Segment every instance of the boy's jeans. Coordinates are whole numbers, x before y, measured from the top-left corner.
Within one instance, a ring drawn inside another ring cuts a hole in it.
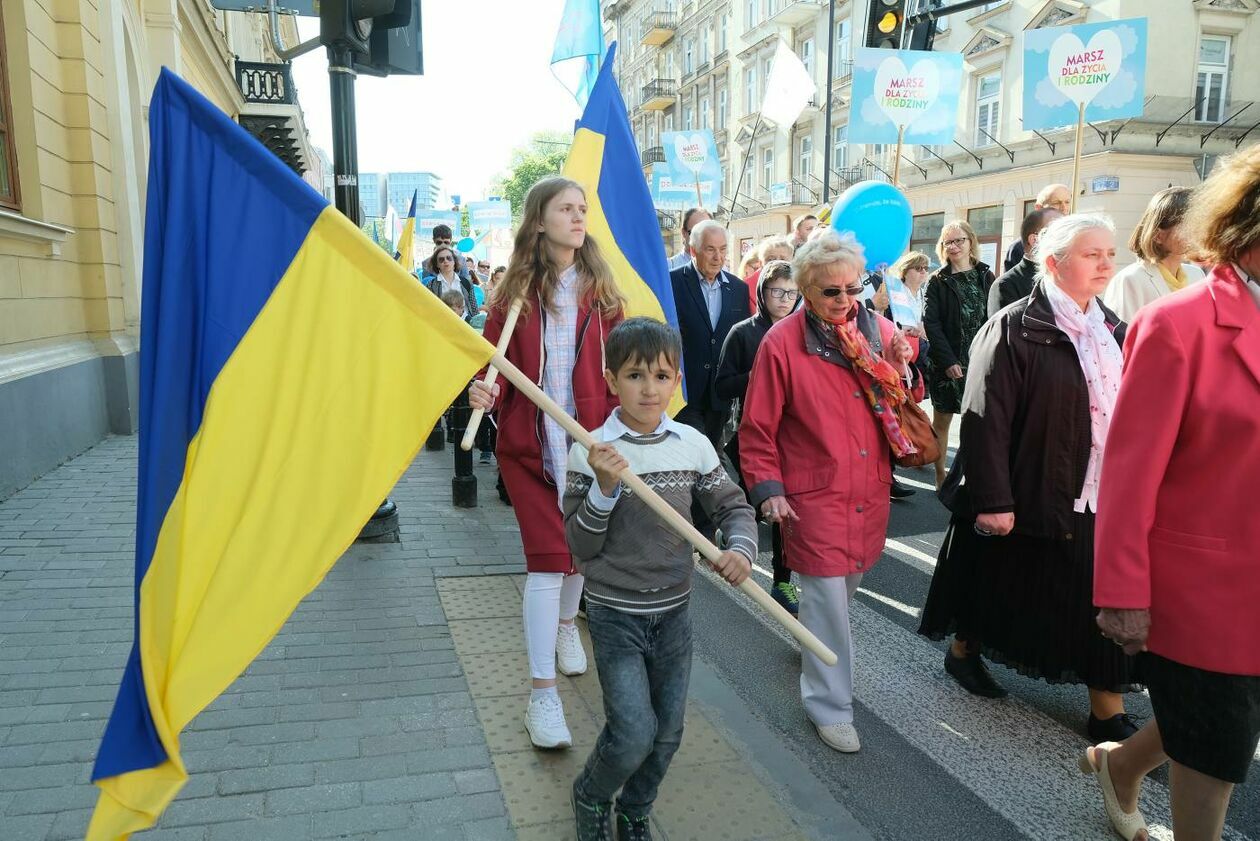
[[[681,742],[692,655],[691,625],[687,603],[661,614],[632,615],[587,602],[587,619],[604,701],[606,723],[575,787],[579,798],[605,804],[621,789],[617,810],[631,818],[645,817],[650,811],[661,782]]]

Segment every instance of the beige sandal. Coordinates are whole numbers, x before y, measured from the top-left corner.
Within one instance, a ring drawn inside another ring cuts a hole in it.
[[[1150,837],[1148,827],[1140,810],[1125,813],[1120,806],[1108,768],[1108,751],[1120,746],[1118,742],[1107,742],[1094,746],[1094,754],[1099,764],[1095,767],[1088,748],[1079,760],[1078,765],[1082,773],[1095,775],[1103,794],[1106,812],[1113,828],[1126,841],[1134,841],[1141,833],[1146,840]]]

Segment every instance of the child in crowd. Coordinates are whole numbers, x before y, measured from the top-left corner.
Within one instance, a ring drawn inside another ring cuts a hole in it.
[[[727,336],[722,349],[714,391],[720,399],[733,401],[735,425],[738,425],[753,363],[758,348],[771,326],[795,311],[800,302],[800,293],[792,276],[791,264],[782,260],[770,260],[760,270],[756,288],[756,308],[752,317],[733,326]],[[783,557],[781,528],[779,523],[771,523],[773,570],[772,597],[795,617],[799,610],[799,596]],[[737,435],[732,437],[725,449],[737,471],[741,471],[741,487],[747,490],[742,479]]]
[[[642,499],[621,487],[619,475],[629,467],[686,519],[695,498],[724,535],[728,548],[713,566],[733,586],[748,578],[758,546],[754,512],[737,485],[727,476],[711,443],[702,433],[672,420],[664,413],[680,381],[681,339],[675,329],[649,318],[631,318],[608,333],[604,377],[621,404],[594,435],[598,443],[589,451],[575,443],[570,452],[563,505],[566,534],[577,567],[586,577],[587,619],[604,700],[606,724],[572,791],[578,841],[612,838],[612,800],[620,789],[616,809],[618,839],[650,840],[649,815],[659,787],[681,739],[693,649],[688,604],[692,574],[692,546],[661,523]]]
[[[457,317],[465,319],[465,301],[463,293],[457,290],[451,290],[442,293],[441,298],[442,302],[448,306]]]

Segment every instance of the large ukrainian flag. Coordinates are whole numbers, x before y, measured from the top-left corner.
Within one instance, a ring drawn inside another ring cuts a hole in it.
[[[275,157],[179,78],[164,69],[150,105],[151,150],[145,244],[141,357],[141,413],[136,570],[136,637],[92,775],[102,790],[87,838],[112,841],[151,826],[188,778],[179,751],[179,731],[245,669],[349,545],[412,459],[442,410],[490,358],[494,350]]]
[[[625,105],[612,72],[617,44],[610,46],[579,123],[563,174],[584,186],[588,203],[587,232],[598,244],[628,302],[626,316],[650,316],[677,327],[678,322],[666,258],[653,202],[647,185]],[[670,407],[671,416],[684,405],[679,391]]]

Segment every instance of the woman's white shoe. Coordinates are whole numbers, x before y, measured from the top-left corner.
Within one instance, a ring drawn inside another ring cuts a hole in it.
[[[1140,809],[1129,812],[1123,811],[1118,800],[1108,767],[1108,751],[1121,746],[1116,742],[1105,742],[1093,747],[1093,757],[1088,748],[1077,763],[1082,773],[1095,775],[1103,794],[1105,809],[1112,826],[1116,833],[1127,841],[1134,841],[1140,834],[1145,838],[1149,838],[1149,830]]]
[[[588,660],[582,644],[579,632],[575,624],[560,623],[558,627],[556,645],[557,667],[560,672],[567,676],[573,676],[585,673],[588,667]]]
[[[837,751],[845,753],[854,753],[860,751],[860,742],[858,734],[853,724],[849,723],[828,725],[814,725],[819,736],[828,746]]]
[[[573,739],[565,721],[562,703],[557,693],[544,693],[531,697],[525,717],[525,727],[534,746],[538,748],[550,749],[571,747]]]

